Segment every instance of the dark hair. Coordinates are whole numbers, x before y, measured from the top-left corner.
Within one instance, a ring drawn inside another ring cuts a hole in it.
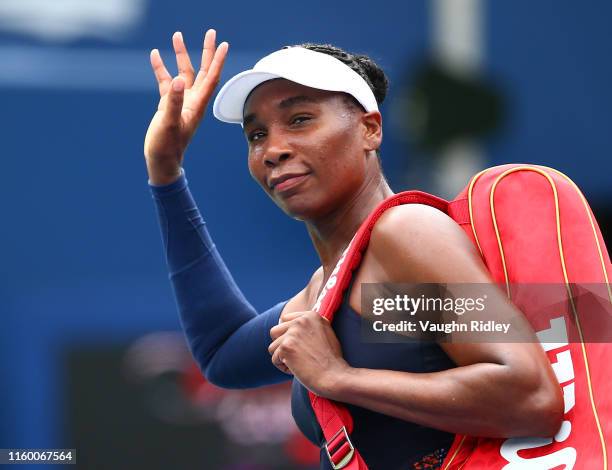
[[[375,61],[366,55],[352,53],[330,44],[321,44],[308,42],[292,46],[285,46],[282,48],[297,47],[301,47],[318,52],[327,54],[341,61],[362,77],[371,89],[373,93],[378,105],[381,105],[387,94],[389,86],[389,82],[385,73]],[[363,107],[353,96],[346,94],[346,102],[363,110]],[[379,160],[380,166],[380,149],[376,149],[376,154]]]

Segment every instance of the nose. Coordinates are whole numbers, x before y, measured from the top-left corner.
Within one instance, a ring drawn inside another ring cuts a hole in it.
[[[271,168],[276,166],[291,157],[292,152],[286,140],[280,135],[273,136],[270,131],[267,137],[267,147],[265,151],[264,162],[266,166]]]

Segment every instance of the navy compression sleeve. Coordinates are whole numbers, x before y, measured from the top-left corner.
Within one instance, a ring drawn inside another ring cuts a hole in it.
[[[264,313],[258,314],[245,298],[233,279],[213,242],[192,196],[183,170],[179,179],[170,184],[161,186],[149,185],[157,209],[169,274],[178,308],[180,320],[193,356],[209,381],[217,385],[229,388],[248,388],[280,382],[291,378],[272,365],[267,348],[271,340],[269,334],[270,328],[278,323],[281,311],[286,302],[281,302]]]

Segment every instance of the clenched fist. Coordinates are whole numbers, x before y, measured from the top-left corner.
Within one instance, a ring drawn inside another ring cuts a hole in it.
[[[282,371],[293,374],[304,386],[319,396],[327,396],[339,377],[351,368],[343,358],[340,344],[329,322],[314,311],[283,313],[282,322],[275,326],[270,331],[272,342],[268,349],[272,357],[273,364]]]

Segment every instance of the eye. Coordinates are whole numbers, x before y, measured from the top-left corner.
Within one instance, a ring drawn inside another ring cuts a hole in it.
[[[301,115],[303,116],[298,116],[294,117],[291,121],[291,124],[300,124],[311,119],[311,117]]]
[[[248,135],[248,141],[251,142],[259,140],[261,137],[265,136],[265,133],[260,131],[254,131]]]

